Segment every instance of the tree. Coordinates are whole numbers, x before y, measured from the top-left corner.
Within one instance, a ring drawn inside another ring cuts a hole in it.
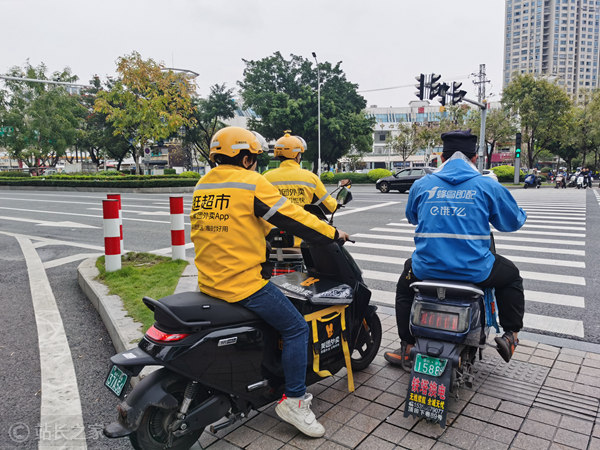
[[[400,155],[404,166],[407,159],[418,150],[417,141],[417,133],[418,127],[416,124],[412,126],[409,124],[403,123],[399,123],[397,129],[398,133],[387,139],[387,144],[393,153]]]
[[[0,144],[7,148],[10,156],[24,162],[33,170],[40,166],[54,166],[59,158],[65,155],[66,149],[75,143],[76,131],[85,112],[78,101],[77,96],[69,94],[64,87],[50,84],[13,80],[6,80],[6,88],[2,94],[3,112],[0,118],[1,126],[10,128],[11,132],[0,137]],[[35,68],[28,61],[24,68],[14,67],[9,70],[8,74],[15,77],[45,80],[75,82],[77,79],[67,67],[61,72],[54,72],[49,79],[46,75],[46,67],[43,63]]]
[[[502,101],[506,108],[517,118],[528,160],[528,167],[532,167],[540,151],[559,139],[564,132],[568,122],[572,103],[565,91],[558,86],[545,79],[537,78],[530,74],[522,74],[515,77],[503,91]]]
[[[132,54],[119,58],[117,64],[119,76],[110,90],[99,90],[94,106],[94,110],[105,114],[114,127],[114,134],[124,136],[132,146],[137,173],[140,173],[139,158],[148,144],[168,137],[185,125],[189,125],[193,107],[191,101],[192,85],[184,74],[165,71],[163,65],[158,64],[151,59],[143,60],[139,53],[133,52]]]
[[[491,167],[492,155],[498,143],[509,141],[515,136],[516,128],[514,124],[514,120],[507,109],[495,109],[487,112],[486,119],[486,124],[485,137],[487,153],[486,158],[486,168],[489,169]],[[467,121],[473,133],[479,137],[481,121],[481,114],[473,114]]]
[[[188,148],[196,151],[190,151],[188,157],[198,162],[197,153],[214,168],[214,163],[209,160],[210,141],[213,135],[224,126],[222,120],[234,117],[234,113],[236,105],[233,99],[233,89],[227,89],[225,84],[216,84],[210,87],[210,93],[207,99],[199,98],[193,98],[193,124],[187,127],[184,138],[184,144],[188,144]]]
[[[321,161],[331,165],[353,148],[360,152],[372,149],[372,127],[375,119],[365,117],[366,100],[357,92],[357,85],[349,82],[341,68],[341,61],[334,65],[328,62],[319,64],[316,69],[310,60],[292,54],[288,61],[277,51],[273,55],[257,61],[245,61],[244,80],[239,83],[244,106],[252,110],[258,117],[250,119],[249,126],[262,134],[268,139],[276,139],[282,136],[284,130],[291,129],[294,134],[302,136],[309,146],[303,158],[314,162],[314,172],[318,171],[317,162],[318,158],[317,79],[317,68],[321,83]]]

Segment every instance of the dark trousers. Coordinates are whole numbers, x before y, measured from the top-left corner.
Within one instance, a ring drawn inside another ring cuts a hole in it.
[[[494,288],[498,307],[498,312],[500,324],[505,331],[519,332],[523,326],[524,304],[524,296],[523,281],[516,266],[508,259],[496,254],[496,259],[488,278],[476,285],[483,288]],[[412,272],[412,259],[407,259],[397,285],[396,296],[396,316],[398,332],[401,340],[409,344],[414,344],[415,340],[409,329],[410,313],[414,296],[414,290],[409,286],[414,282],[419,281]]]

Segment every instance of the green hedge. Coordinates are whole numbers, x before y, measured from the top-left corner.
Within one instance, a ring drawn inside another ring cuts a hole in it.
[[[168,168],[164,169],[164,174],[167,175],[175,175],[176,173],[176,169],[173,169]]]
[[[186,178],[191,178],[196,179],[196,180],[201,178],[201,174],[197,173],[199,172],[190,171],[186,171],[179,174],[179,177]]]
[[[354,183],[368,183],[370,182],[368,174],[351,172],[345,173],[339,173],[325,172],[321,174],[321,180],[325,183],[337,183],[343,179],[350,179],[354,185]]]
[[[393,173],[386,169],[380,168],[381,169],[376,169],[370,170],[367,174],[370,181],[374,183],[379,179],[382,178],[392,175],[392,174]]]
[[[49,177],[32,177],[28,179],[0,179],[0,185],[9,186],[45,186],[82,188],[87,187],[116,188],[142,188],[165,187],[178,187],[195,186],[197,180],[193,178],[169,178],[155,179],[157,178],[135,180],[127,179],[105,180],[53,179]]]
[[[498,181],[503,182],[509,182],[514,181],[514,166],[504,165],[500,166],[494,167],[491,170],[495,173],[498,178]],[[520,171],[520,175],[519,180],[522,181],[524,180],[525,174],[523,171]]]
[[[29,172],[15,171],[0,171],[0,177],[4,177],[9,178],[7,177],[14,178],[29,178],[30,176]]]

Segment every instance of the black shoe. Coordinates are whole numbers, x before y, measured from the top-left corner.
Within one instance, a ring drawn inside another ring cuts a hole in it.
[[[500,337],[495,337],[495,341],[497,345],[497,350],[501,357],[508,363],[510,360],[519,342],[518,339],[514,339],[514,334],[511,332],[506,332]]]
[[[384,352],[384,359],[393,365],[401,367],[409,372],[412,368],[412,363],[410,360],[410,355],[407,351],[407,344],[401,342],[401,348],[391,352]]]

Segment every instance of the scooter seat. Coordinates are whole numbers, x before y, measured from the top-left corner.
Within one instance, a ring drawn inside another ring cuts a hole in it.
[[[161,308],[154,308],[155,319],[158,324],[170,329],[179,328],[186,323],[191,324],[201,322],[209,322],[205,325],[214,327],[249,321],[260,320],[258,316],[248,309],[240,305],[215,298],[199,292],[184,292],[161,298],[158,302],[183,323],[177,323],[177,320]]]

